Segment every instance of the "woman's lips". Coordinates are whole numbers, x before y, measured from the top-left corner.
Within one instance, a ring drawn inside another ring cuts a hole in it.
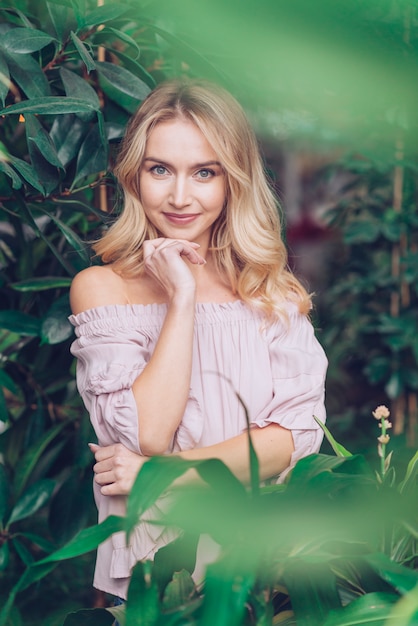
[[[169,221],[174,224],[180,225],[183,224],[183,225],[188,224],[192,222],[199,217],[199,214],[184,214],[168,213],[164,213],[164,215],[168,221]]]

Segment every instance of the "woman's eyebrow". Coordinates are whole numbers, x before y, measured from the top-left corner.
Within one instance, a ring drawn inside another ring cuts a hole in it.
[[[200,163],[196,163],[191,166],[191,169],[208,167],[211,166],[217,166],[221,167],[221,163],[215,160],[211,160],[206,162]],[[159,158],[151,156],[150,156],[143,158],[143,162],[151,162],[158,163],[164,166],[172,167],[172,164],[169,163]]]

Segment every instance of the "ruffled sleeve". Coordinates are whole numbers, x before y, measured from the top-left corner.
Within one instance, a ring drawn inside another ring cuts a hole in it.
[[[295,449],[290,466],[302,457],[319,450],[323,437],[323,432],[315,421],[314,416],[324,423],[326,418],[324,402],[325,394],[325,379],[328,362],[325,353],[315,336],[313,327],[309,320],[292,307],[289,313],[289,325],[279,324],[269,327],[266,331],[266,339],[269,345],[269,350],[273,383],[273,392],[271,400],[252,422],[254,426],[262,427],[274,422],[292,431]]]
[[[119,441],[130,449],[140,453],[137,409],[135,399],[131,388],[134,381],[144,368],[149,359],[149,337],[144,329],[139,330],[137,320],[124,311],[123,307],[106,306],[99,309],[93,309],[68,318],[75,327],[77,338],[71,346],[71,353],[77,357],[77,387],[87,409],[100,444],[105,446]]]

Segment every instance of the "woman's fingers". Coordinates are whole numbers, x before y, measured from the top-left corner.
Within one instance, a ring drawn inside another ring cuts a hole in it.
[[[185,240],[177,240],[165,238],[159,238],[157,239],[145,241],[143,245],[144,255],[144,259],[149,261],[151,259],[156,255],[169,256],[173,254],[180,256],[186,256],[192,264],[206,264],[205,260],[197,251],[200,246],[199,244]]]

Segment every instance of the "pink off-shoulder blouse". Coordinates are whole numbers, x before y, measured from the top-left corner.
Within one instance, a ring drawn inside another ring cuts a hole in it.
[[[237,392],[247,407],[251,427],[263,427],[271,423],[277,423],[293,432],[294,450],[290,468],[302,457],[319,450],[323,435],[313,416],[325,423],[324,388],[327,360],[308,319],[299,313],[294,305],[288,304],[288,323],[279,320],[267,325],[260,314],[239,300],[223,304],[200,303],[196,305],[192,372],[189,397],[185,413],[167,453],[215,444],[242,433],[246,428],[245,412],[237,396]],[[88,411],[100,445],[107,445],[118,442],[141,454],[137,410],[131,387],[133,382],[145,367],[156,345],[167,309],[165,304],[145,305],[106,305],[69,317],[77,336],[70,349],[77,358],[77,386]],[[138,526],[127,547],[123,533],[117,533],[98,547],[94,587],[125,598],[131,569],[139,559],[152,559],[156,551],[175,537],[174,532],[146,522],[147,519],[155,519],[164,504],[164,496],[149,511]],[[124,515],[126,501],[125,497],[103,496],[95,484],[95,496],[101,521],[111,514]],[[164,380],[160,391],[164,394]]]

